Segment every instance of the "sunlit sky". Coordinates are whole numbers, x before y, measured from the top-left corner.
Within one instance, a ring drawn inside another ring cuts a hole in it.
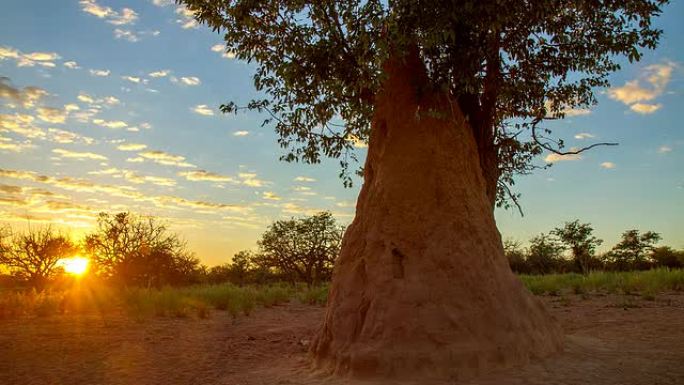
[[[189,14],[170,1],[56,0],[4,0],[0,22],[0,220],[17,228],[52,223],[73,230],[76,238],[90,229],[98,211],[129,211],[161,217],[186,239],[190,247],[208,266],[225,262],[238,250],[255,247],[258,236],[271,221],[330,209],[343,224],[351,221],[361,181],[357,179],[354,188],[345,189],[338,177],[338,163],[331,160],[315,166],[279,162],[280,152],[272,126],[262,127],[260,114],[222,115],[217,107],[230,100],[245,102],[259,95],[253,90],[251,78],[253,67],[224,53],[220,35],[194,23]],[[497,220],[502,236],[523,240],[574,218],[593,223],[598,236],[605,240],[604,249],[614,244],[622,231],[632,228],[661,232],[664,244],[684,248],[684,132],[681,115],[684,110],[684,45],[683,2],[673,2],[656,24],[666,31],[660,46],[635,64],[625,63],[622,70],[611,77],[612,89],[597,90],[599,105],[589,110],[571,110],[569,118],[551,125],[569,146],[581,146],[597,141],[618,141],[620,146],[599,148],[576,157],[546,158],[555,164],[549,169],[518,179],[517,190],[522,193],[523,218],[515,211],[497,210]],[[359,159],[365,158],[365,148],[358,148]],[[546,154],[536,161],[543,164]]]

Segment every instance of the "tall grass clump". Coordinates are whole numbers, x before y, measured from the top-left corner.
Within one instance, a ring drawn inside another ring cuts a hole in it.
[[[660,268],[646,271],[616,272],[609,272],[597,271],[584,275],[574,273],[564,274],[534,275],[523,275],[519,276],[527,288],[534,294],[558,295],[562,293],[571,293],[580,294],[591,292],[610,294],[637,294],[654,295],[659,293],[677,291],[684,291],[684,269],[674,269]]]

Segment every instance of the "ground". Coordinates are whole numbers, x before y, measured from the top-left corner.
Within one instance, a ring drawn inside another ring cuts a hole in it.
[[[323,318],[324,308],[293,303],[256,310],[253,314],[234,319],[226,312],[213,312],[209,318],[152,318],[137,321],[122,315],[90,316],[62,315],[43,318],[0,320],[0,385],[148,384],[216,384],[239,385],[274,384],[306,385],[321,384],[356,384],[345,380],[324,378],[313,374],[307,367],[307,345]],[[541,297],[551,312],[561,323],[566,334],[565,352],[518,369],[510,368],[486,375],[462,384],[474,385],[498,384],[683,384],[684,377],[684,295],[671,294],[653,298],[627,295]]]

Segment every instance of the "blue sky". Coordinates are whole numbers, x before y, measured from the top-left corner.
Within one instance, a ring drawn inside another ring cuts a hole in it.
[[[169,1],[60,0],[56,1],[6,0],[0,18],[0,175],[0,221],[17,225],[53,223],[73,229],[77,236],[89,230],[98,211],[128,210],[162,217],[187,239],[191,248],[209,265],[225,262],[237,250],[253,247],[262,230],[275,219],[330,209],[344,224],[352,220],[360,179],[352,189],[343,189],[335,160],[315,166],[278,162],[280,151],[272,127],[260,127],[261,118],[257,113],[223,116],[217,107],[228,100],[246,101],[257,95],[252,88],[252,66],[232,58],[221,50],[221,36],[195,24],[186,12]],[[517,180],[525,215],[497,209],[497,220],[502,236],[525,240],[573,218],[592,223],[607,247],[613,246],[622,231],[632,228],[661,232],[664,244],[684,248],[684,135],[679,114],[684,107],[684,46],[683,3],[675,2],[656,23],[666,31],[659,49],[647,53],[641,63],[627,64],[611,77],[612,89],[597,90],[599,105],[587,111],[572,111],[564,121],[552,123],[556,134],[575,147],[598,141],[618,141],[620,146],[593,149],[577,158],[552,159],[554,167]],[[362,160],[365,149],[357,149]]]

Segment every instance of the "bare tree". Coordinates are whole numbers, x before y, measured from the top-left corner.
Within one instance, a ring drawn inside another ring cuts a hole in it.
[[[61,259],[74,255],[78,250],[77,246],[66,236],[55,231],[51,226],[36,229],[30,228],[24,232],[10,235],[11,231],[8,227],[1,231],[0,238],[0,263],[8,268],[12,274],[18,278],[26,281],[33,286],[41,288],[59,272],[58,263]]]

